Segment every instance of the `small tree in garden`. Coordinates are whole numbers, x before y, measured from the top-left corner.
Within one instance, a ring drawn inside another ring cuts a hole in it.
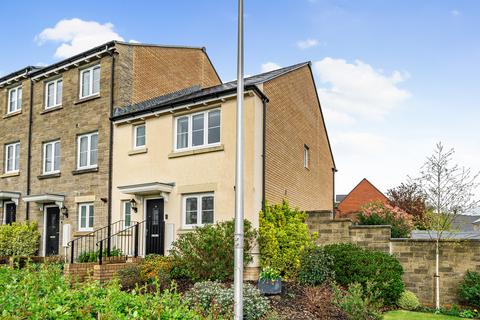
[[[283,278],[296,278],[300,265],[300,258],[303,250],[313,244],[313,240],[311,235],[305,222],[306,214],[296,209],[291,209],[285,200],[282,204],[274,205],[266,205],[265,210],[260,212],[259,243],[260,250],[261,266],[265,267],[269,266],[280,272]]]
[[[426,197],[427,204],[433,209],[428,212],[426,219],[426,225],[430,238],[435,241],[435,286],[436,308],[440,309],[440,280],[439,276],[440,252],[441,240],[449,237],[452,227],[452,223],[458,215],[469,212],[480,205],[480,200],[475,198],[475,192],[479,185],[477,179],[480,173],[474,173],[468,168],[461,167],[453,162],[454,149],[445,151],[441,142],[437,143],[433,154],[428,157],[420,172],[420,177],[416,180],[421,188]]]
[[[392,238],[404,238],[408,237],[414,225],[412,217],[404,211],[396,207],[392,207],[391,205],[383,203],[379,201],[373,201],[363,206],[360,213],[356,216],[360,225],[391,225]]]
[[[401,209],[412,216],[414,224],[416,229],[425,230],[426,228],[426,213],[427,211],[426,196],[423,192],[419,184],[415,182],[410,182],[406,183],[403,183],[395,188],[387,190],[390,205]]]

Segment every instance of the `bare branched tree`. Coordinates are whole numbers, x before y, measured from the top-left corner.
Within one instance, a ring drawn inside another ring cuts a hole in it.
[[[457,164],[453,164],[454,149],[447,150],[446,152],[441,142],[437,143],[433,154],[428,157],[420,172],[420,176],[416,180],[426,197],[427,204],[431,209],[426,216],[426,221],[428,233],[431,239],[435,241],[435,249],[436,255],[435,264],[435,298],[436,308],[440,309],[440,278],[439,273],[440,247],[443,239],[451,236],[452,224],[456,219],[458,215],[471,212],[480,205],[480,199],[477,199],[475,193],[480,184],[477,180],[480,173],[475,173],[469,168],[461,167]]]

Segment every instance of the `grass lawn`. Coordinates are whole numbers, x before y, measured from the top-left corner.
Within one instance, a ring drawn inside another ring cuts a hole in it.
[[[446,320],[460,319],[462,318],[456,317],[443,315],[439,315],[428,313],[412,312],[400,310],[396,310],[398,311],[393,311],[385,313],[384,316],[384,320],[421,320],[426,319],[426,320],[430,319],[437,320]]]

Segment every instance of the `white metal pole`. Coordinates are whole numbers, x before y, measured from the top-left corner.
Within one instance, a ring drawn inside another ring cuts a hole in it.
[[[234,308],[235,320],[243,320],[243,258],[244,236],[244,143],[244,75],[243,22],[243,0],[238,0],[238,36],[237,59],[237,94],[236,117],[236,143],[235,198],[235,218],[234,261],[234,299],[235,303]]]

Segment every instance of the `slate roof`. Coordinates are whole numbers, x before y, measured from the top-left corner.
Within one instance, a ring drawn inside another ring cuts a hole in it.
[[[474,227],[473,223],[475,223],[480,217],[479,215],[457,215],[453,221],[452,222],[452,229],[456,230],[469,232],[470,231],[474,231]]]
[[[233,81],[203,89],[199,86],[194,86],[172,93],[153,98],[136,104],[126,106],[119,108],[115,108],[112,120],[118,120],[144,114],[151,112],[160,110],[190,102],[198,102],[209,98],[222,96],[223,95],[236,92],[237,85],[237,81]],[[261,84],[287,73],[310,64],[310,62],[305,62],[249,77],[244,80],[246,90],[254,90],[265,99],[269,99],[258,89],[257,85]]]
[[[448,240],[451,239],[480,239],[480,231],[471,231],[467,232],[463,231],[458,231],[460,232],[443,232],[442,237],[442,239]],[[436,237],[436,232],[434,231],[430,231],[430,235],[428,231],[424,230],[413,230],[411,233],[411,238],[414,239],[431,239],[431,238],[435,239]]]

